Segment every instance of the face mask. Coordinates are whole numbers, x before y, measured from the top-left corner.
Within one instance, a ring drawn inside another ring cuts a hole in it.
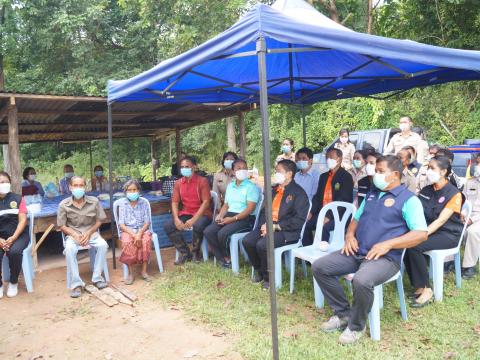
[[[329,158],[327,160],[327,166],[329,170],[330,170],[334,169],[337,165],[337,160]]]
[[[232,167],[234,160],[225,160],[223,166],[224,164],[224,168],[229,170],[233,168]]]
[[[296,164],[298,170],[302,170],[307,169],[309,165],[308,161],[303,160],[301,161],[297,161]]]
[[[285,175],[281,173],[277,172],[274,175],[274,179],[273,179],[275,184],[279,184],[279,185],[284,183],[286,179]]]
[[[34,174],[30,174],[32,175],[28,175],[28,180],[30,181],[34,181],[36,179],[36,175]]]
[[[352,161],[353,165],[356,169],[360,169],[362,167],[362,163],[361,160],[356,160],[356,159]]]
[[[342,137],[339,138],[341,143],[344,144],[348,142],[348,138]]]
[[[480,165],[478,165],[474,167],[474,177],[480,177]]]
[[[380,190],[385,190],[388,186],[389,184],[390,183],[386,181],[386,174],[375,173],[373,180],[374,185]]]
[[[248,170],[243,169],[241,170],[237,170],[235,173],[236,178],[240,181],[242,181],[248,178]]]
[[[180,171],[182,176],[187,177],[191,177],[192,175],[192,168],[181,168]]]
[[[282,145],[281,150],[282,152],[286,154],[290,152],[291,150],[291,146],[286,145]]]
[[[441,177],[440,174],[431,169],[428,169],[426,174],[427,176],[428,181],[432,184],[438,183]]]
[[[365,168],[366,172],[368,176],[374,176],[376,172],[376,165],[372,164],[367,164]]]
[[[400,130],[403,132],[408,131],[410,129],[410,125],[409,124],[401,123],[399,126]]]
[[[140,196],[139,192],[134,192],[130,193],[126,193],[126,196],[129,201],[136,201],[138,200]]]
[[[1,183],[0,186],[0,194],[8,194],[11,190],[11,184],[9,183]]]
[[[74,172],[65,172],[65,177],[68,178],[72,178],[74,176]]]
[[[74,198],[78,200],[79,199],[83,198],[85,194],[85,188],[75,188],[72,190],[72,194]]]
[[[94,173],[96,177],[102,177],[103,175],[103,171],[95,171],[95,173]]]

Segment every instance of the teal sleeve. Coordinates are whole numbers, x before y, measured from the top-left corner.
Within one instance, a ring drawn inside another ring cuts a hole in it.
[[[230,200],[230,196],[229,195],[232,190],[230,185],[231,184],[227,185],[227,187],[225,191],[224,203],[228,204]]]
[[[251,202],[258,203],[259,199],[259,191],[257,187],[252,182],[248,189],[247,194],[247,202]]]
[[[423,231],[427,231],[428,227],[425,219],[423,207],[421,202],[417,196],[413,196],[404,203],[402,210],[402,214],[407,224],[408,228],[412,231],[412,230]]]
[[[365,199],[357,210],[354,216],[354,220],[358,222],[360,218],[363,213],[365,205],[365,201],[366,203]]]

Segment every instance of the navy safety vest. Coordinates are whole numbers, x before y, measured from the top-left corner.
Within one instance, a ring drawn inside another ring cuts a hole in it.
[[[2,199],[0,199],[0,237],[6,239],[13,235],[18,225],[18,217],[19,209],[22,198],[20,195],[10,192]],[[27,231],[27,227],[24,231],[24,233]]]
[[[447,203],[451,200],[452,197],[459,193],[459,189],[449,182],[441,189],[436,191],[432,185],[425,186],[419,193],[419,198],[422,203],[426,220],[428,225],[437,219]],[[442,236],[454,240],[458,240],[461,234],[463,227],[459,213],[454,213],[436,233],[440,231],[442,232]]]
[[[406,201],[415,195],[411,192],[403,185],[399,185],[393,189],[389,190],[380,198],[379,197],[381,192],[373,186],[371,191],[366,195],[364,210],[358,222],[356,232],[356,236],[359,246],[359,255],[366,256],[369,250],[376,244],[405,234],[410,231],[402,214],[402,209]],[[402,252],[402,249],[393,249],[384,256],[400,264]]]

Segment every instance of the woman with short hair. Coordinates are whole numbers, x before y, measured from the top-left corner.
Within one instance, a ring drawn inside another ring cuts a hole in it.
[[[350,142],[349,135],[349,129],[341,129],[339,132],[339,139],[335,142],[334,147],[342,151],[342,162],[341,166],[346,170],[349,171],[352,169],[355,150],[355,145]]]
[[[108,178],[104,176],[104,170],[102,166],[100,165],[96,165],[93,170],[94,170],[94,175],[91,180],[91,191],[102,192],[108,192],[109,190],[109,182]]]
[[[22,191],[22,196],[39,195],[43,197],[45,194],[44,190],[40,182],[36,181],[36,170],[32,167],[26,167],[23,172]]]
[[[224,153],[222,159],[221,164],[222,168],[214,174],[212,189],[219,196],[220,204],[224,205],[223,204],[227,187],[235,178],[235,174],[233,170],[233,164],[238,158],[237,154],[233,152],[229,151]]]
[[[121,231],[122,253],[120,257],[120,261],[128,266],[129,272],[129,276],[125,282],[128,286],[134,282],[133,265],[142,263],[141,276],[145,281],[151,281],[147,271],[147,266],[150,259],[151,251],[152,234],[149,230],[150,226],[150,214],[148,201],[140,197],[141,188],[139,182],[135,180],[130,180],[125,183],[124,188],[125,198],[121,200],[119,205],[118,224]]]

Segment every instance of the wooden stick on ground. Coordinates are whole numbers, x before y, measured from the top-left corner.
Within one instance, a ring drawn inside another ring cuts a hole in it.
[[[116,300],[123,304],[133,306],[133,302],[125,296],[120,292],[118,290],[114,290],[113,288],[108,287],[101,290],[102,293],[105,293],[111,296]]]
[[[32,249],[32,256],[34,256],[40,246],[44,241],[54,227],[54,224],[50,224],[40,239]]]
[[[110,286],[118,291],[130,300],[134,302],[135,301],[138,299],[137,295],[126,289],[125,289],[113,284],[110,284]]]
[[[105,293],[102,293],[99,289],[92,285],[86,285],[85,290],[97,298],[105,304],[110,307],[111,307],[118,304],[119,303],[116,299],[109,295]]]

